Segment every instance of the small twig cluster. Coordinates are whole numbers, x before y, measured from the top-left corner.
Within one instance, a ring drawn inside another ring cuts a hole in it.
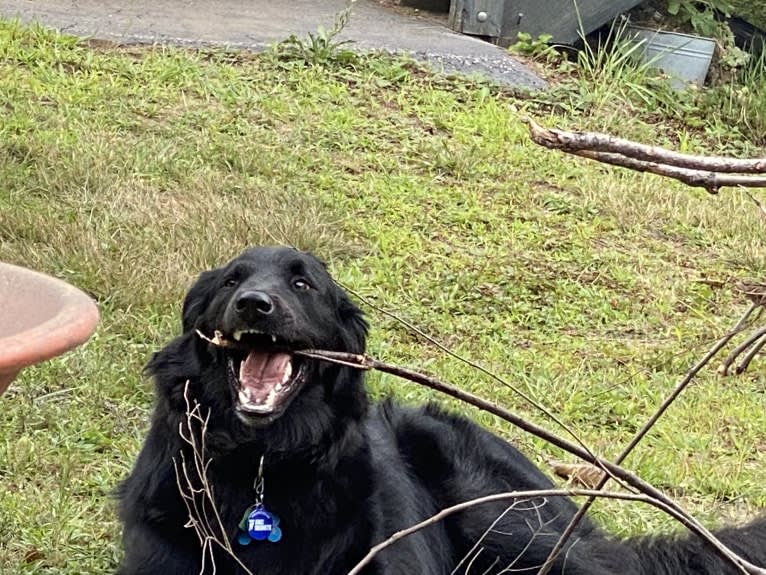
[[[576,440],[574,444],[496,404],[454,387],[426,374],[378,361],[366,355],[318,350],[303,350],[296,354],[364,370],[376,369],[429,387],[482,409],[584,460],[593,467],[586,469],[592,490],[544,490],[499,494],[466,502],[444,510],[419,524],[394,534],[387,540],[373,547],[368,554],[349,574],[357,574],[380,551],[400,539],[461,509],[497,499],[508,498],[514,501],[504,513],[516,507],[520,501],[535,497],[579,495],[589,497],[570,522],[537,575],[546,575],[578,524],[597,497],[642,501],[661,509],[708,543],[719,555],[733,564],[741,573],[766,575],[766,570],[750,563],[732,551],[670,498],[620,465],[703,368],[741,331],[753,312],[766,304],[766,286],[752,282],[739,286],[752,304],[730,332],[723,336],[689,371],[624,449],[613,463],[598,457],[568,428],[546,409],[519,392],[524,398],[547,415]],[[194,488],[182,454],[181,467],[187,488],[184,492],[178,464],[176,470],[181,492],[189,512],[189,527],[195,528],[203,550],[203,556],[213,560],[212,550],[215,543],[236,559],[215,508],[205,457],[204,437],[208,420],[200,415],[198,403],[192,406],[186,394],[187,405],[186,432],[182,425],[179,432],[194,454],[196,474],[200,479],[200,486]],[[738,355],[752,345],[751,350],[737,369],[744,370],[758,351],[766,344],[766,328],[755,332],[727,358],[729,366]],[[512,385],[488,370],[455,354],[410,324],[395,315],[376,308],[391,316],[458,359],[475,367],[516,391]],[[609,479],[614,479],[624,488],[639,492],[616,494],[602,491]],[[217,345],[227,345],[218,335],[212,340],[199,334],[205,339]],[[216,522],[212,523],[206,511],[206,501],[214,513]],[[200,427],[200,440],[191,431],[194,422]],[[577,465],[579,473],[589,466]],[[198,505],[196,497],[202,495],[203,503]]]
[[[239,560],[234,551],[215,502],[213,488],[209,475],[209,466],[211,461],[206,455],[206,439],[209,417],[209,411],[203,416],[199,402],[189,398],[189,385],[188,380],[183,391],[186,404],[185,418],[179,423],[179,435],[192,452],[192,460],[188,461],[183,448],[179,453],[179,457],[173,460],[178,490],[185,504],[188,514],[188,520],[184,527],[194,530],[199,540],[202,554],[201,573],[205,573],[209,565],[212,574],[216,574],[215,549],[219,548],[232,558],[247,575],[253,575],[251,571]]]
[[[595,484],[588,498],[560,537],[538,575],[546,575],[577,525],[610,479],[619,479],[649,498],[651,503],[662,503],[663,509],[701,537],[742,573],[766,573],[766,569],[751,564],[727,548],[708,531],[669,498],[624,469],[620,465],[703,368],[741,331],[752,313],[757,309],[759,315],[766,302],[766,284],[750,283],[741,288],[753,304],[730,332],[717,341],[703,358],[692,368],[623,450],[613,464],[598,458],[573,434],[579,445],[572,444],[500,407],[427,376],[362,356],[313,351],[310,356],[355,366],[361,369],[376,369],[402,377],[445,393],[491,413],[573,454],[594,466],[586,470],[590,481]],[[691,186],[701,187],[713,195],[723,186],[752,187],[766,187],[766,158],[741,160],[721,157],[707,157],[685,154],[593,132],[572,132],[542,127],[529,118],[525,118],[532,140],[543,146],[614,165],[670,177]],[[725,374],[741,354],[748,352],[734,371],[741,374],[766,344],[766,327],[755,331],[724,360],[718,372]],[[766,221],[766,210],[758,199],[747,193],[757,207],[762,218]],[[407,533],[401,532],[391,537],[386,546]]]
[[[356,575],[381,551],[401,539],[458,511],[487,502],[508,499],[513,500],[506,513],[523,501],[535,498],[566,496],[585,496],[589,498],[575,516],[541,569],[540,574],[545,574],[592,502],[598,497],[644,502],[665,512],[703,539],[722,557],[730,562],[744,575],[766,575],[766,570],[750,563],[729,549],[709,531],[668,496],[620,465],[664,412],[696,376],[741,328],[751,312],[752,308],[740,320],[733,331],[721,338],[699,362],[692,368],[620,455],[615,464],[596,456],[579,442],[573,443],[491,402],[420,372],[382,362],[365,355],[317,350],[303,350],[295,353],[303,356],[364,370],[379,370],[434,389],[493,414],[589,463],[601,471],[601,477],[594,489],[552,489],[502,493],[467,501],[445,509],[420,523],[393,534],[387,540],[375,545],[348,575]],[[192,453],[191,463],[182,449],[174,463],[178,488],[188,512],[187,528],[195,529],[202,551],[202,574],[209,566],[215,574],[215,549],[219,548],[236,561],[246,574],[253,575],[236,556],[216,506],[209,474],[210,459],[205,454],[209,412],[203,416],[199,403],[190,399],[188,381],[184,391],[186,410],[185,419],[179,423],[179,435]],[[601,490],[611,477],[623,487],[634,492],[606,492]]]

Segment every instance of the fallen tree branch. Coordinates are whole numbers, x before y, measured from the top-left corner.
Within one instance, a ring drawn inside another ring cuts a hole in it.
[[[721,157],[708,157],[679,153],[654,146],[650,146],[600,133],[590,132],[573,132],[542,127],[530,118],[526,117],[521,119],[528,125],[530,136],[534,142],[545,147],[642,172],[648,172],[672,178],[691,186],[703,188],[712,194],[716,194],[720,188],[725,186],[746,187],[766,187],[766,176],[759,176],[766,173],[766,158],[756,159],[736,159]]]
[[[590,463],[598,466],[608,473],[639,491],[672,509],[677,520],[708,543],[721,557],[730,562],[744,574],[755,575],[766,575],[766,569],[753,565],[729,549],[706,528],[669,497],[650,484],[631,472],[615,464],[601,458],[595,457],[578,445],[564,439],[500,406],[443,382],[431,376],[409,369],[375,360],[367,355],[319,350],[314,349],[294,352],[298,355],[326,361],[363,370],[377,370],[397,376],[441,392],[493,414],[518,427]]]
[[[766,187],[766,177],[759,177],[735,174],[725,174],[709,171],[695,170],[664,164],[639,160],[619,154],[585,150],[569,152],[573,154],[616,166],[625,167],[636,171],[653,173],[659,175],[672,178],[692,187],[700,187],[712,194],[717,194],[720,188],[725,186],[742,187]]]

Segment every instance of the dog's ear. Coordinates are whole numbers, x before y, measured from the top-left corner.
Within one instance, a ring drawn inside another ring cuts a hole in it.
[[[184,333],[188,332],[194,329],[200,315],[203,314],[215,294],[215,288],[222,270],[220,269],[215,269],[203,272],[189,290],[184,300],[182,314],[182,328]]]
[[[189,290],[183,302],[182,315],[182,334],[153,355],[145,368],[145,372],[154,376],[158,391],[164,397],[168,398],[182,408],[183,404],[183,383],[196,377],[200,369],[199,354],[194,350],[201,340],[194,332],[200,317],[205,311],[215,294],[221,268],[202,272]]]
[[[346,351],[353,353],[361,354],[365,352],[366,344],[366,339],[368,332],[368,324],[364,317],[363,312],[353,303],[345,292],[338,286],[338,313],[343,329],[342,337],[345,345]]]

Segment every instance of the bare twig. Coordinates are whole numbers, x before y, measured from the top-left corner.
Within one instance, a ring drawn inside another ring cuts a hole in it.
[[[686,512],[673,500],[650,484],[624,468],[601,458],[595,457],[579,446],[559,437],[551,432],[493,403],[445,383],[433,377],[411,370],[376,360],[366,355],[318,350],[305,350],[294,353],[304,356],[365,370],[374,369],[397,376],[434,389],[493,414],[526,431],[588,462],[598,466],[637,490],[672,509],[677,519],[686,527],[701,537],[723,558],[729,561],[743,573],[754,575],[766,575],[766,570],[750,563],[729,549],[706,528]]]
[[[744,352],[750,350],[734,370],[735,374],[741,374],[748,368],[753,359],[762,349],[766,343],[764,329],[760,328],[751,333],[742,343],[731,351],[718,368],[718,373],[723,376],[728,375],[731,367]],[[766,285],[763,281],[744,280],[737,283],[736,288],[742,295],[752,303],[747,314],[757,311],[755,321],[761,316],[766,304]]]
[[[756,352],[750,354],[754,356],[761,347],[764,345],[756,342],[766,335],[766,326],[758,329],[751,334],[726,357],[718,368],[718,373],[722,375],[727,375],[732,364],[736,361],[737,357],[747,350],[751,345],[756,344]],[[753,358],[748,359],[745,358],[748,365]],[[735,373],[741,373],[740,369],[736,369]]]
[[[639,494],[580,489],[541,489],[539,490],[516,491],[494,494],[462,502],[444,509],[424,520],[414,525],[396,532],[387,539],[373,546],[365,556],[349,571],[347,575],[358,575],[364,567],[368,565],[376,555],[399,540],[438,522],[455,513],[483,504],[511,499],[518,500],[524,500],[532,498],[589,496],[646,503],[659,509],[681,521],[682,517],[676,509],[650,496],[643,494]],[[509,509],[513,508],[518,502],[517,500]],[[501,516],[505,515],[506,511]]]
[[[745,372],[749,366],[749,365],[755,356],[760,353],[760,352],[766,343],[766,337],[761,337],[759,341],[753,345],[751,349],[735,369],[735,374],[739,375]]]
[[[745,372],[750,365],[750,363],[756,355],[758,355],[766,344],[766,336],[762,336],[760,341],[756,343],[739,364],[733,371],[738,375]]]
[[[643,172],[648,172],[672,178],[694,187],[701,187],[714,195],[722,186],[751,187],[766,187],[766,178],[759,175],[766,174],[766,158],[745,160],[720,157],[706,157],[675,152],[654,146],[649,146],[599,133],[587,132],[575,132],[544,128],[530,118],[522,118],[527,123],[532,140],[538,144],[548,148]]]
[[[173,459],[177,486],[188,513],[188,523],[184,526],[194,530],[200,542],[202,555],[201,573],[205,572],[208,560],[214,574],[216,571],[214,546],[218,546],[237,563],[246,575],[254,575],[235,554],[215,501],[213,487],[209,479],[208,471],[211,460],[206,456],[206,438],[209,412],[204,417],[201,413],[200,404],[189,398],[189,382],[187,381],[184,390],[184,397],[186,404],[186,412],[184,420],[179,423],[179,434],[184,442],[190,447],[193,457],[193,473],[190,473],[189,464],[183,450],[179,453],[179,460]],[[207,510],[211,510],[212,518]]]

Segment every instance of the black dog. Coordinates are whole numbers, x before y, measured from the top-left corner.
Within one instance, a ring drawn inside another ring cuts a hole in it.
[[[257,248],[247,251],[222,268],[204,272],[185,298],[182,335],[154,356],[147,368],[155,376],[157,401],[151,429],[133,471],[120,490],[125,554],[120,574],[196,575],[203,571],[223,575],[245,573],[244,566],[257,575],[345,575],[374,544],[448,506],[483,495],[513,490],[551,488],[551,482],[513,446],[462,418],[443,413],[436,406],[408,410],[389,403],[369,406],[359,370],[300,357],[292,351],[313,348],[363,353],[367,326],[360,312],[313,256],[286,248]],[[519,501],[508,511],[509,502],[485,504],[454,515],[394,544],[375,558],[364,574],[536,573],[577,507],[568,499]],[[637,575],[721,574],[737,572],[695,537],[613,541],[585,520],[550,573],[576,575],[620,574]],[[726,544],[756,564],[766,565],[766,520],[717,534]],[[186,424],[187,401],[200,404],[199,414],[207,418],[205,457],[211,460],[205,474],[195,468],[192,450],[179,433]],[[217,545],[203,545],[188,517],[191,505],[196,519],[223,526],[237,560]],[[189,495],[189,486],[199,486],[202,474],[209,480],[219,516],[200,493]],[[176,471],[185,461],[188,477],[177,480]]]

